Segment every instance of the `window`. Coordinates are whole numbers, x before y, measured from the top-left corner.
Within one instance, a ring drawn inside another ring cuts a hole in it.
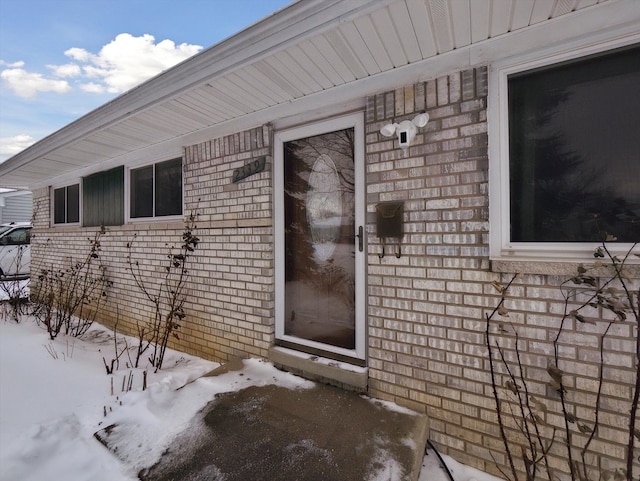
[[[135,169],[130,170],[130,218],[144,218],[182,215],[182,159],[178,158]]]
[[[519,242],[595,242],[601,239],[599,231],[611,232],[622,242],[640,241],[640,134],[640,46],[556,66],[509,76],[509,153],[511,241]]]
[[[80,219],[79,210],[80,204],[79,200],[80,184],[74,184],[67,186],[54,189],[53,194],[53,212],[54,224],[78,224]]]
[[[564,246],[581,244],[590,250],[589,244],[601,242],[603,233],[612,234],[620,244],[640,241],[640,137],[638,133],[640,119],[640,45],[634,45],[544,65],[539,62],[527,68],[517,67],[498,70],[498,97],[502,100],[499,109],[503,118],[498,127],[501,131],[500,154],[489,153],[499,164],[490,181],[498,184],[499,193],[492,196],[492,204],[500,211],[499,240],[492,231],[492,257],[537,245],[548,251],[551,244],[562,250]],[[499,251],[495,249],[495,243],[499,243]]]
[[[109,226],[122,225],[124,222],[124,166],[109,170],[97,173],[83,178],[83,225],[87,227],[94,226]]]

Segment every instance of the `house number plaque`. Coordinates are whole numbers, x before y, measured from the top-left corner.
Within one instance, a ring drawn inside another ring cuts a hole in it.
[[[263,156],[247,164],[240,168],[233,171],[233,175],[232,182],[234,183],[244,179],[250,176],[264,171],[266,162],[266,157]]]

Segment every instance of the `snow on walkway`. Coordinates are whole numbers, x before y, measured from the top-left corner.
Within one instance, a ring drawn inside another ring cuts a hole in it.
[[[0,481],[87,481],[134,481],[139,468],[153,465],[175,434],[179,433],[193,416],[217,393],[242,389],[252,385],[276,384],[288,387],[303,387],[313,385],[309,381],[278,370],[269,363],[255,359],[248,360],[250,376],[245,369],[242,377],[233,371],[218,377],[201,377],[219,364],[168,349],[163,369],[157,374],[147,368],[148,389],[142,392],[143,368],[130,369],[126,356],[120,357],[120,369],[110,376],[106,374],[103,358],[109,363],[116,356],[112,332],[96,324],[81,340],[60,335],[56,340],[50,341],[45,329],[36,325],[32,318],[25,318],[20,324],[10,321],[0,321]],[[95,432],[113,423],[132,425],[135,436],[127,440],[130,452],[134,454],[128,463],[118,460],[93,437]],[[496,478],[460,464],[444,456],[457,481],[488,481]],[[420,481],[444,481],[448,479],[434,455],[427,455]],[[129,339],[129,345],[134,345],[136,341]]]

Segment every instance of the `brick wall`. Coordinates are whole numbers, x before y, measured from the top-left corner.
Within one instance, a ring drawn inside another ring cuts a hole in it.
[[[274,313],[274,271],[273,250],[271,129],[266,126],[189,147],[185,150],[185,198],[187,211],[198,211],[197,234],[202,241],[197,250],[197,266],[192,268],[194,296],[198,303],[193,309],[194,325],[205,327],[205,337],[196,332],[192,337],[212,347],[206,351],[209,357],[225,361],[232,356],[252,356],[267,357],[267,350],[273,343],[275,334]],[[262,156],[266,156],[265,170],[233,184],[233,171]]]
[[[488,257],[487,70],[479,67],[367,98],[366,115],[366,177],[367,184],[369,393],[429,414],[431,439],[439,448],[459,460],[499,475],[493,461],[506,462],[496,418],[485,339],[486,315],[501,301],[493,283],[507,284],[513,274],[492,272]],[[172,347],[222,362],[233,356],[265,356],[274,339],[274,284],[271,128],[267,126],[187,147],[184,152],[185,213],[198,212],[196,235],[202,239],[192,259],[186,321]],[[508,360],[515,360],[517,331],[523,372],[533,395],[549,407],[541,415],[550,426],[563,426],[557,395],[548,385],[547,365],[553,353],[564,305],[558,287],[565,277],[527,274],[515,278],[505,303],[510,317],[497,319],[493,331]],[[126,265],[127,243],[138,236],[132,252],[151,280],[158,276],[170,246],[180,245],[183,222],[135,224],[109,228],[102,240],[102,255],[114,284],[101,321],[127,332],[135,332],[136,319],[151,315],[151,306],[139,295]],[[636,328],[629,322],[612,324],[604,344],[605,362],[600,437],[592,446],[600,455],[593,462],[604,469],[620,466],[627,437],[628,404],[632,393]],[[591,421],[599,374],[599,340],[605,323],[582,324],[567,320],[557,347],[574,416]],[[35,224],[33,273],[44,267],[64,265],[85,249],[97,229],[66,227],[50,229],[48,189],[34,192]],[[396,259],[393,244],[387,247],[389,254],[380,260],[381,244],[375,233],[375,205],[387,200],[403,200],[405,204],[402,256]],[[409,119],[426,110],[431,117],[405,155],[397,146],[397,139],[383,137],[378,131],[385,123]],[[265,171],[233,184],[233,171],[261,155],[267,159]],[[567,467],[561,442],[554,443],[552,466]],[[507,378],[503,366],[496,365],[498,386],[503,386]]]
[[[266,356],[274,337],[273,311],[274,307],[271,188],[271,131],[266,126],[185,148],[184,156],[185,216],[195,211],[198,215],[195,232],[201,241],[187,266],[190,276],[187,286],[188,299],[185,305],[186,318],[178,333],[179,339],[171,339],[170,347],[215,360],[226,361],[231,356]],[[182,221],[138,223],[108,228],[101,239],[101,259],[107,267],[107,275],[113,282],[107,304],[97,319],[108,326],[117,325],[119,331],[135,335],[137,322],[153,315],[152,305],[136,286],[127,262],[127,244],[132,243],[131,253],[133,261],[137,261],[148,288],[156,289],[158,279],[163,277],[169,251],[180,246],[185,225]],[[32,243],[33,260],[31,269],[35,283],[42,269],[63,269],[78,261],[89,252],[90,241],[100,229],[96,228],[63,227],[49,228],[50,212],[48,188],[34,192],[35,230]],[[233,171],[259,156],[268,156],[265,171],[232,184]]]
[[[369,259],[368,272],[370,394],[428,413],[430,420],[430,439],[445,452],[460,461],[500,475],[494,465],[494,458],[505,466],[506,458],[497,424],[485,338],[485,315],[498,305],[501,296],[492,283],[506,285],[513,275],[491,272],[488,257],[488,226],[487,73],[485,67],[456,73],[367,98],[366,143]],[[564,306],[558,286],[565,278],[540,275],[517,276],[505,303],[510,317],[497,316],[493,332],[510,362],[516,363],[516,331],[523,372],[532,395],[549,409],[539,414],[550,426],[564,426],[558,395],[548,384],[547,364],[553,359],[554,343]],[[602,404],[600,438],[591,445],[600,456],[591,461],[602,469],[620,467],[628,437],[628,418],[635,366],[634,354],[636,330],[631,322],[613,324],[605,342],[604,392],[608,395]],[[607,324],[601,321],[586,325],[567,320],[558,345],[560,364],[566,374],[564,380],[571,389],[566,393],[575,416],[592,425],[599,366],[599,338]],[[402,244],[402,258],[395,258],[393,246],[386,248],[392,252],[380,260],[381,244],[375,233],[375,204],[387,200],[405,201],[405,233]],[[397,139],[384,137],[378,132],[387,122],[399,122],[426,111],[431,121],[419,133],[406,155],[397,147]],[[566,469],[566,452],[559,440],[553,447],[552,468]],[[503,397],[506,378],[505,367],[497,363],[497,382]],[[573,427],[578,445],[587,438]],[[513,427],[513,418],[506,413],[506,424]]]

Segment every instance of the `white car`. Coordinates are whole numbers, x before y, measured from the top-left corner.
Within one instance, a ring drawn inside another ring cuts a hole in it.
[[[30,234],[32,226],[31,223],[17,223],[4,224],[0,225],[0,278],[25,278],[29,277],[30,267]]]

